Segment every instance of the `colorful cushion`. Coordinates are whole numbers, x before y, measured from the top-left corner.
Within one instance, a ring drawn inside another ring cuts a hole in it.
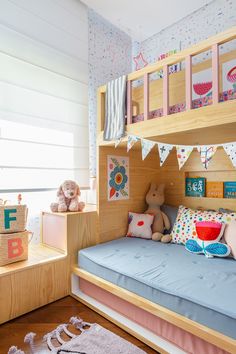
[[[211,211],[194,210],[180,205],[177,218],[175,224],[171,233],[173,243],[181,244],[185,244],[187,240],[197,238],[197,234],[195,226],[196,222],[205,221],[210,221],[223,223],[227,224],[233,220],[236,220],[236,213],[227,214]]]
[[[219,242],[223,235],[225,227],[225,224],[217,222],[205,221],[200,222],[196,222],[196,226],[197,238],[195,239],[190,239],[186,241],[185,248],[192,253],[199,254],[203,253],[206,257],[211,258],[214,256],[221,257],[227,257],[231,251],[229,246],[220,242]]]
[[[231,253],[234,259],[236,259],[236,221],[232,221],[227,225],[226,226],[224,234],[224,238],[226,243],[231,249]]]
[[[146,214],[141,214],[130,212],[129,211],[128,223],[129,223],[127,235],[129,237],[138,237],[147,239],[151,239],[152,237],[152,229],[151,227],[153,223],[154,217],[154,215]]]

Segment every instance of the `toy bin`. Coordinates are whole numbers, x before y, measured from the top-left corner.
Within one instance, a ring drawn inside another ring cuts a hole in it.
[[[0,205],[0,233],[4,234],[5,233],[23,232],[26,228],[27,216],[27,206],[25,205]]]
[[[6,234],[0,234],[0,266],[3,266],[12,263],[28,259],[28,238],[29,232],[27,231],[23,231],[25,232],[21,232]]]

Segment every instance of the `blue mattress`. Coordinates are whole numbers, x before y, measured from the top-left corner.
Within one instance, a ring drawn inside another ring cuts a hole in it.
[[[209,327],[235,339],[236,339],[236,261],[230,258],[224,259],[217,258],[209,259],[202,255],[195,255],[187,252],[182,245],[164,244],[149,240],[126,238],[125,237],[79,251],[79,267],[106,280],[165,307],[186,317]]]

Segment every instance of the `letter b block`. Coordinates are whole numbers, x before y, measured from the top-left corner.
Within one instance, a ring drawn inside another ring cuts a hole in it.
[[[19,261],[28,259],[28,232],[26,231],[24,232],[15,233],[9,234],[0,234],[0,266]]]

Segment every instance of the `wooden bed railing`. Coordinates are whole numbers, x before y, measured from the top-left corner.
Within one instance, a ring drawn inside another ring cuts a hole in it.
[[[133,109],[132,100],[132,83],[134,80],[143,79],[144,115],[144,120],[149,119],[149,82],[150,84],[149,76],[163,69],[163,116],[169,115],[169,67],[180,62],[185,62],[185,94],[186,110],[192,110],[192,57],[206,51],[211,50],[212,52],[212,103],[216,105],[219,101],[219,46],[222,44],[230,41],[236,39],[236,26],[222,33],[220,33],[212,37],[189,48],[183,50],[153,64],[149,65],[142,69],[131,73],[127,77],[127,125],[132,124]],[[104,125],[106,84],[98,89],[98,133],[102,132]]]

